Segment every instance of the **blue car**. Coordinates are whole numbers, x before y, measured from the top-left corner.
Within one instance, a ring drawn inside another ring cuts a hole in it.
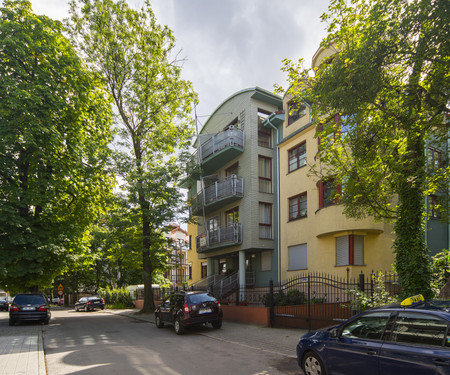
[[[355,316],[336,327],[307,333],[300,340],[297,346],[297,362],[306,375],[450,375],[450,301],[424,301],[422,296],[414,296],[400,303],[370,310]]]

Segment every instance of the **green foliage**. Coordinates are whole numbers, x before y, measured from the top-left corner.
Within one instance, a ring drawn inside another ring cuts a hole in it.
[[[437,297],[440,291],[443,287],[447,281],[450,276],[450,251],[447,249],[435,255],[432,259],[432,267],[431,265],[432,276],[431,287],[435,297]]]
[[[111,104],[103,86],[96,75],[89,72],[78,57],[69,41],[63,35],[64,30],[61,23],[32,13],[30,1],[5,0],[0,10],[0,38],[2,45],[0,52],[0,194],[0,286],[13,292],[42,289],[51,286],[52,280],[87,249],[90,239],[89,228],[106,206],[105,200],[111,192],[113,184],[108,165],[109,152],[108,145],[112,138],[111,128],[112,118]]]
[[[297,290],[289,290],[286,294],[282,291],[273,294],[273,300],[274,306],[279,306],[298,305],[307,303],[304,293]],[[266,307],[270,305],[270,297],[268,293],[262,297],[262,302]]]
[[[321,17],[329,24],[328,35],[320,45],[333,53],[313,70],[302,69],[302,61],[295,63],[285,59],[285,68],[291,85],[288,94],[311,103],[314,118],[318,125],[316,136],[320,138],[319,155],[310,172],[319,179],[332,176],[336,184],[343,187],[338,200],[347,216],[358,218],[368,215],[380,220],[393,220],[396,237],[394,249],[399,280],[405,296],[421,293],[428,298],[432,293],[428,286],[431,278],[428,253],[424,241],[423,223],[425,215],[424,198],[426,194],[442,194],[447,197],[450,172],[447,160],[437,167],[430,168],[425,159],[425,149],[431,144],[437,147],[447,147],[448,127],[444,119],[448,115],[449,91],[450,46],[448,38],[450,21],[447,0],[354,0],[349,4],[341,0],[331,0],[328,13]],[[448,211],[448,203],[440,206],[444,214]]]
[[[110,308],[130,308],[134,307],[133,301],[129,292],[127,288],[112,288],[106,287],[108,288],[102,288],[98,290],[98,295],[104,299],[105,299],[105,304]]]
[[[149,311],[154,308],[152,289],[152,278],[165,266],[166,258],[164,253],[166,248],[165,227],[177,219],[183,210],[182,196],[177,187],[182,169],[176,154],[187,148],[193,132],[193,118],[189,115],[196,100],[191,83],[181,79],[181,63],[174,52],[175,42],[171,29],[159,25],[148,1],[139,10],[131,9],[125,1],[99,0],[72,0],[70,4],[71,19],[68,25],[72,39],[90,66],[102,76],[117,109],[119,123],[118,132],[122,151],[116,154],[116,168],[124,183],[122,187],[127,194],[124,210],[132,240],[136,245],[134,249],[140,252],[144,286],[144,310]]]
[[[373,294],[368,294],[363,291],[359,289],[352,289],[347,291],[347,294],[353,298],[351,304],[353,309],[357,311],[364,311],[373,308],[397,302],[397,296],[391,296],[389,292],[386,291],[384,280],[384,276],[381,272],[377,275],[373,274],[372,277],[374,287]]]

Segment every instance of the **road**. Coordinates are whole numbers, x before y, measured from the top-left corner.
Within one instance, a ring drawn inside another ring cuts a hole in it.
[[[111,374],[140,375],[146,374],[165,375],[207,375],[237,375],[256,374],[273,375],[285,374],[292,375],[301,373],[294,359],[254,348],[247,344],[243,345],[229,340],[206,336],[210,327],[191,328],[182,336],[177,336],[171,327],[159,329],[153,324],[127,317],[100,312],[76,312],[72,310],[52,311],[52,320],[48,326],[43,326],[44,344],[48,375],[76,374],[82,375]],[[222,330],[228,329],[225,321]]]

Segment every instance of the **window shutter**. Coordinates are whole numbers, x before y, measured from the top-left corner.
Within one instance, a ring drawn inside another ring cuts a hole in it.
[[[341,266],[350,264],[349,263],[349,240],[348,236],[343,236],[341,237],[337,237],[336,240],[336,266]]]
[[[364,236],[358,235],[354,235],[354,265],[363,265],[364,263]]]
[[[307,244],[299,244],[301,245],[289,246],[288,249],[288,255],[289,259],[288,260],[288,269],[289,271],[294,270],[307,269]]]

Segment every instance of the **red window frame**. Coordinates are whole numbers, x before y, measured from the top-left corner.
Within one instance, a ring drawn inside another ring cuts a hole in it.
[[[306,165],[306,141],[304,141],[296,146],[289,150],[288,151],[288,171],[289,173],[294,171],[300,168],[305,165]],[[296,165],[295,163],[296,167],[291,169],[291,154],[295,151],[296,153],[295,157],[296,159]],[[300,161],[301,161],[300,155],[304,155],[303,154],[305,155],[305,163],[301,165]],[[300,149],[304,146],[304,153],[300,153]]]
[[[306,204],[307,202],[307,193],[305,192],[289,198],[288,203],[288,209],[289,221],[291,221],[306,217],[307,217],[307,212],[303,215],[301,215],[301,208],[300,204],[301,202],[301,198],[304,196],[306,199]],[[297,212],[299,214],[295,217],[291,216],[291,209],[295,204],[297,207]],[[293,204],[294,200],[297,200],[297,202]]]

